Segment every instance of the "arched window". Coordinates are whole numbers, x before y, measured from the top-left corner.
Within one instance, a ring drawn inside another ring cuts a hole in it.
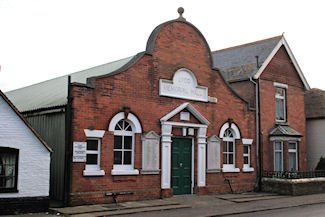
[[[235,168],[235,139],[233,131],[231,129],[227,129],[224,133],[223,138],[223,165],[227,167]]]
[[[119,121],[116,125],[114,129],[114,169],[133,169],[134,149],[134,132],[132,126],[132,124],[128,121],[124,119]]]
[[[134,169],[134,161],[135,139],[135,133],[142,133],[142,128],[139,120],[134,114],[130,113],[126,116],[124,112],[119,112],[114,116],[110,122],[109,127],[109,131],[114,134],[113,161],[113,169],[111,172],[112,175],[136,175],[140,172],[136,169]]]

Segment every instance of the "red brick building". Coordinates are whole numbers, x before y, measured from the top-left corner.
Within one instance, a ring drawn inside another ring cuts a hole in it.
[[[51,188],[53,198],[64,201],[68,204],[102,203],[112,201],[115,194],[121,200],[129,200],[167,197],[178,194],[206,194],[236,191],[252,191],[256,186],[263,170],[306,170],[304,134],[305,130],[304,91],[309,87],[287,44],[282,36],[219,51],[211,52],[206,40],[197,28],[180,16],[179,18],[162,24],[154,29],[148,40],[146,50],[132,57],[71,74],[68,83],[65,76],[7,93],[12,100],[39,132],[44,124],[56,120],[59,115],[61,123],[45,125],[47,129],[57,133],[51,137],[44,132],[45,140],[50,144],[57,145],[57,155],[65,156],[65,165],[61,165],[63,170],[53,167],[52,186],[57,182],[63,183],[60,189]],[[65,140],[58,142],[48,142],[57,139],[58,135]],[[26,103],[29,97],[33,97],[35,103]],[[62,91],[69,84],[66,92]],[[65,132],[58,133],[59,128]]]

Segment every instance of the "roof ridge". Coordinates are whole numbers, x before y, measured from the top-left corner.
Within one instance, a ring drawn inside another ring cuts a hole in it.
[[[216,53],[221,51],[228,50],[232,49],[246,46],[259,43],[270,40],[277,38],[281,38],[284,36],[282,35],[277,35],[279,36],[275,36],[273,37],[260,40],[258,40],[256,41],[243,44],[230,47],[221,49],[219,50],[213,51],[210,53]]]

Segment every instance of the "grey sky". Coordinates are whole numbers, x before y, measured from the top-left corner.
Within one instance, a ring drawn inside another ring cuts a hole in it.
[[[321,66],[325,58],[324,52],[325,48],[325,31],[324,24],[325,20],[324,5],[321,0],[300,1],[286,0],[275,0],[271,1],[257,0],[217,0],[213,1],[205,0],[165,0],[153,1],[141,0],[137,1],[131,0],[110,1],[104,0],[0,0],[0,90],[7,91],[21,87],[123,58],[134,55],[139,52],[144,51],[148,37],[153,29],[161,23],[178,17],[177,9],[180,5],[185,8],[184,17],[201,31],[209,44],[212,51],[279,35],[283,33],[311,87],[325,89],[325,71]]]

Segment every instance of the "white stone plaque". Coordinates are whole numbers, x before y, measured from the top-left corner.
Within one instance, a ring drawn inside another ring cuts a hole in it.
[[[86,149],[87,143],[85,142],[73,142],[73,162],[86,162]]]
[[[179,70],[175,72],[174,76],[172,81],[164,79],[160,79],[159,86],[159,95],[162,96],[167,96],[176,98],[189,99],[193,100],[200,101],[208,102],[208,89],[207,87],[199,86],[197,85],[197,81],[194,75],[190,70],[186,69],[179,69]]]

